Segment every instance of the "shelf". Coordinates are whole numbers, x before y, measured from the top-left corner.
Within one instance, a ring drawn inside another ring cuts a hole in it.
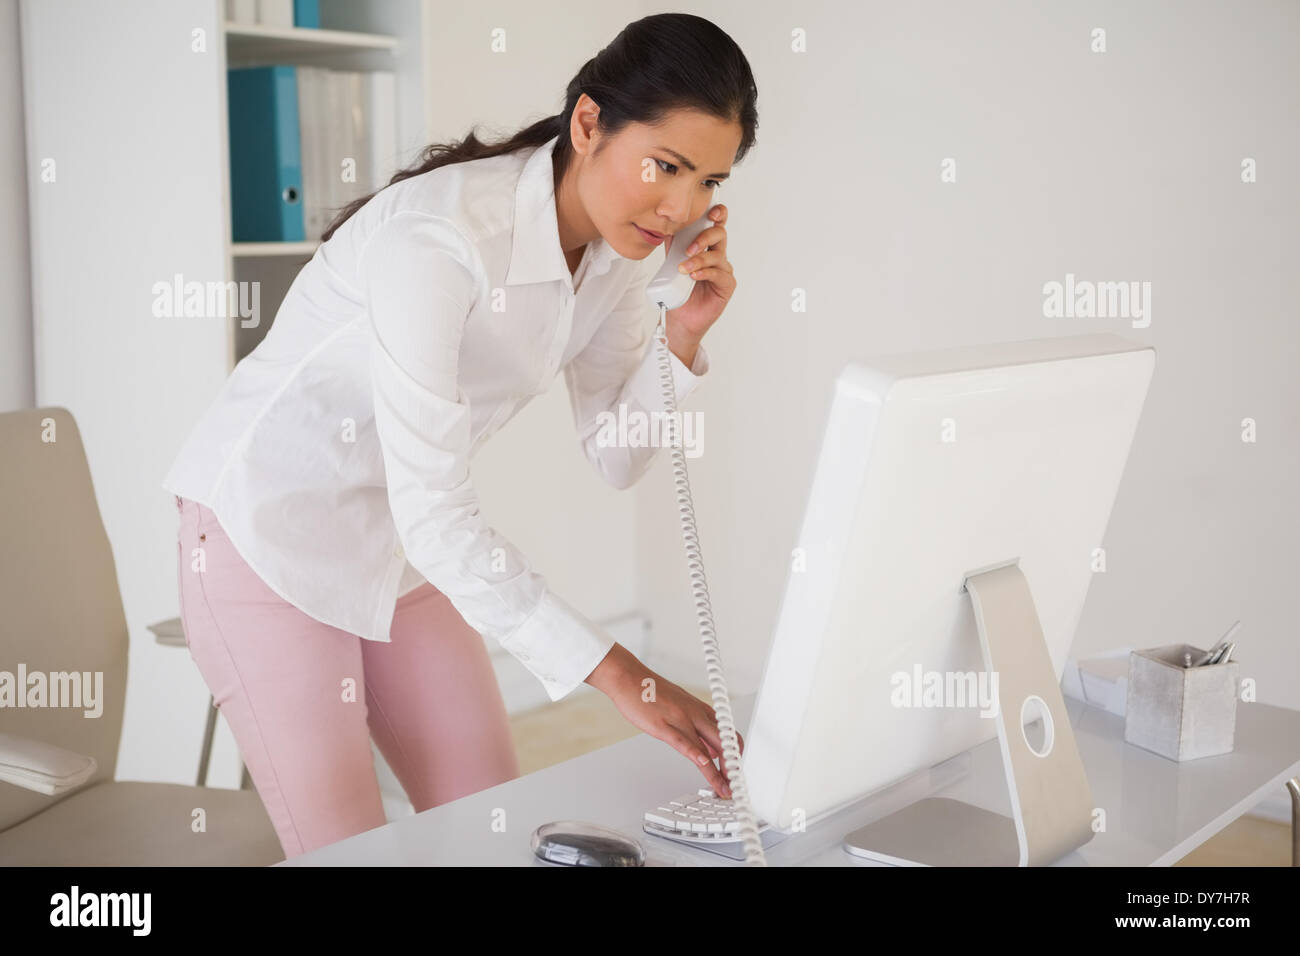
[[[381,51],[396,52],[399,41],[396,36],[298,27],[276,27],[228,22],[224,26],[227,48],[227,59],[232,62],[273,59],[289,59],[329,54]]]
[[[251,257],[313,255],[319,243],[312,240],[297,241],[245,242],[237,242],[230,245],[231,255],[235,257]]]

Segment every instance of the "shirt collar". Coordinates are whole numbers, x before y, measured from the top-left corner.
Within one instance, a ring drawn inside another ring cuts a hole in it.
[[[558,135],[533,151],[522,170],[516,189],[510,262],[505,281],[507,285],[560,281],[572,288],[572,278],[559,241],[552,166],[554,148],[558,141]],[[623,259],[601,236],[593,241],[592,260],[587,267],[584,282],[607,271],[615,258]]]

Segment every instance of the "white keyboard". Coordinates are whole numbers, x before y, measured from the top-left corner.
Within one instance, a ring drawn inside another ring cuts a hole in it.
[[[680,796],[644,814],[643,829],[651,833],[667,836],[680,841],[704,843],[739,842],[740,823],[734,811],[732,800],[719,798],[711,789],[705,788]],[[770,825],[759,819],[758,828],[760,835],[770,829]]]

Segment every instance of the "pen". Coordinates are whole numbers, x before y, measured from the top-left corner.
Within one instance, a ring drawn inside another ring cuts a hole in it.
[[[1232,636],[1240,626],[1241,622],[1239,620],[1234,623],[1220,640],[1208,651],[1203,654],[1200,659],[1196,661],[1195,666],[1201,666],[1209,664],[1217,657],[1219,652],[1224,648]]]
[[[1237,642],[1231,642],[1209,663],[1214,664],[1226,663],[1230,655],[1235,648]]]

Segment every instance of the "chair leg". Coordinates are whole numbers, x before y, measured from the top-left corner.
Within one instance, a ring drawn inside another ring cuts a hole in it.
[[[214,736],[218,711],[214,700],[211,696],[202,746],[196,785],[201,787],[206,786],[211,750]]]
[[[217,718],[219,712],[214,700],[210,695],[209,711],[207,717],[196,785],[201,787],[206,785],[212,745],[214,737]],[[241,762],[241,774],[240,789],[252,789],[252,783],[247,767]]]
[[[1290,793],[1292,810],[1292,867],[1300,867],[1300,777],[1294,777],[1287,781],[1286,786]]]

